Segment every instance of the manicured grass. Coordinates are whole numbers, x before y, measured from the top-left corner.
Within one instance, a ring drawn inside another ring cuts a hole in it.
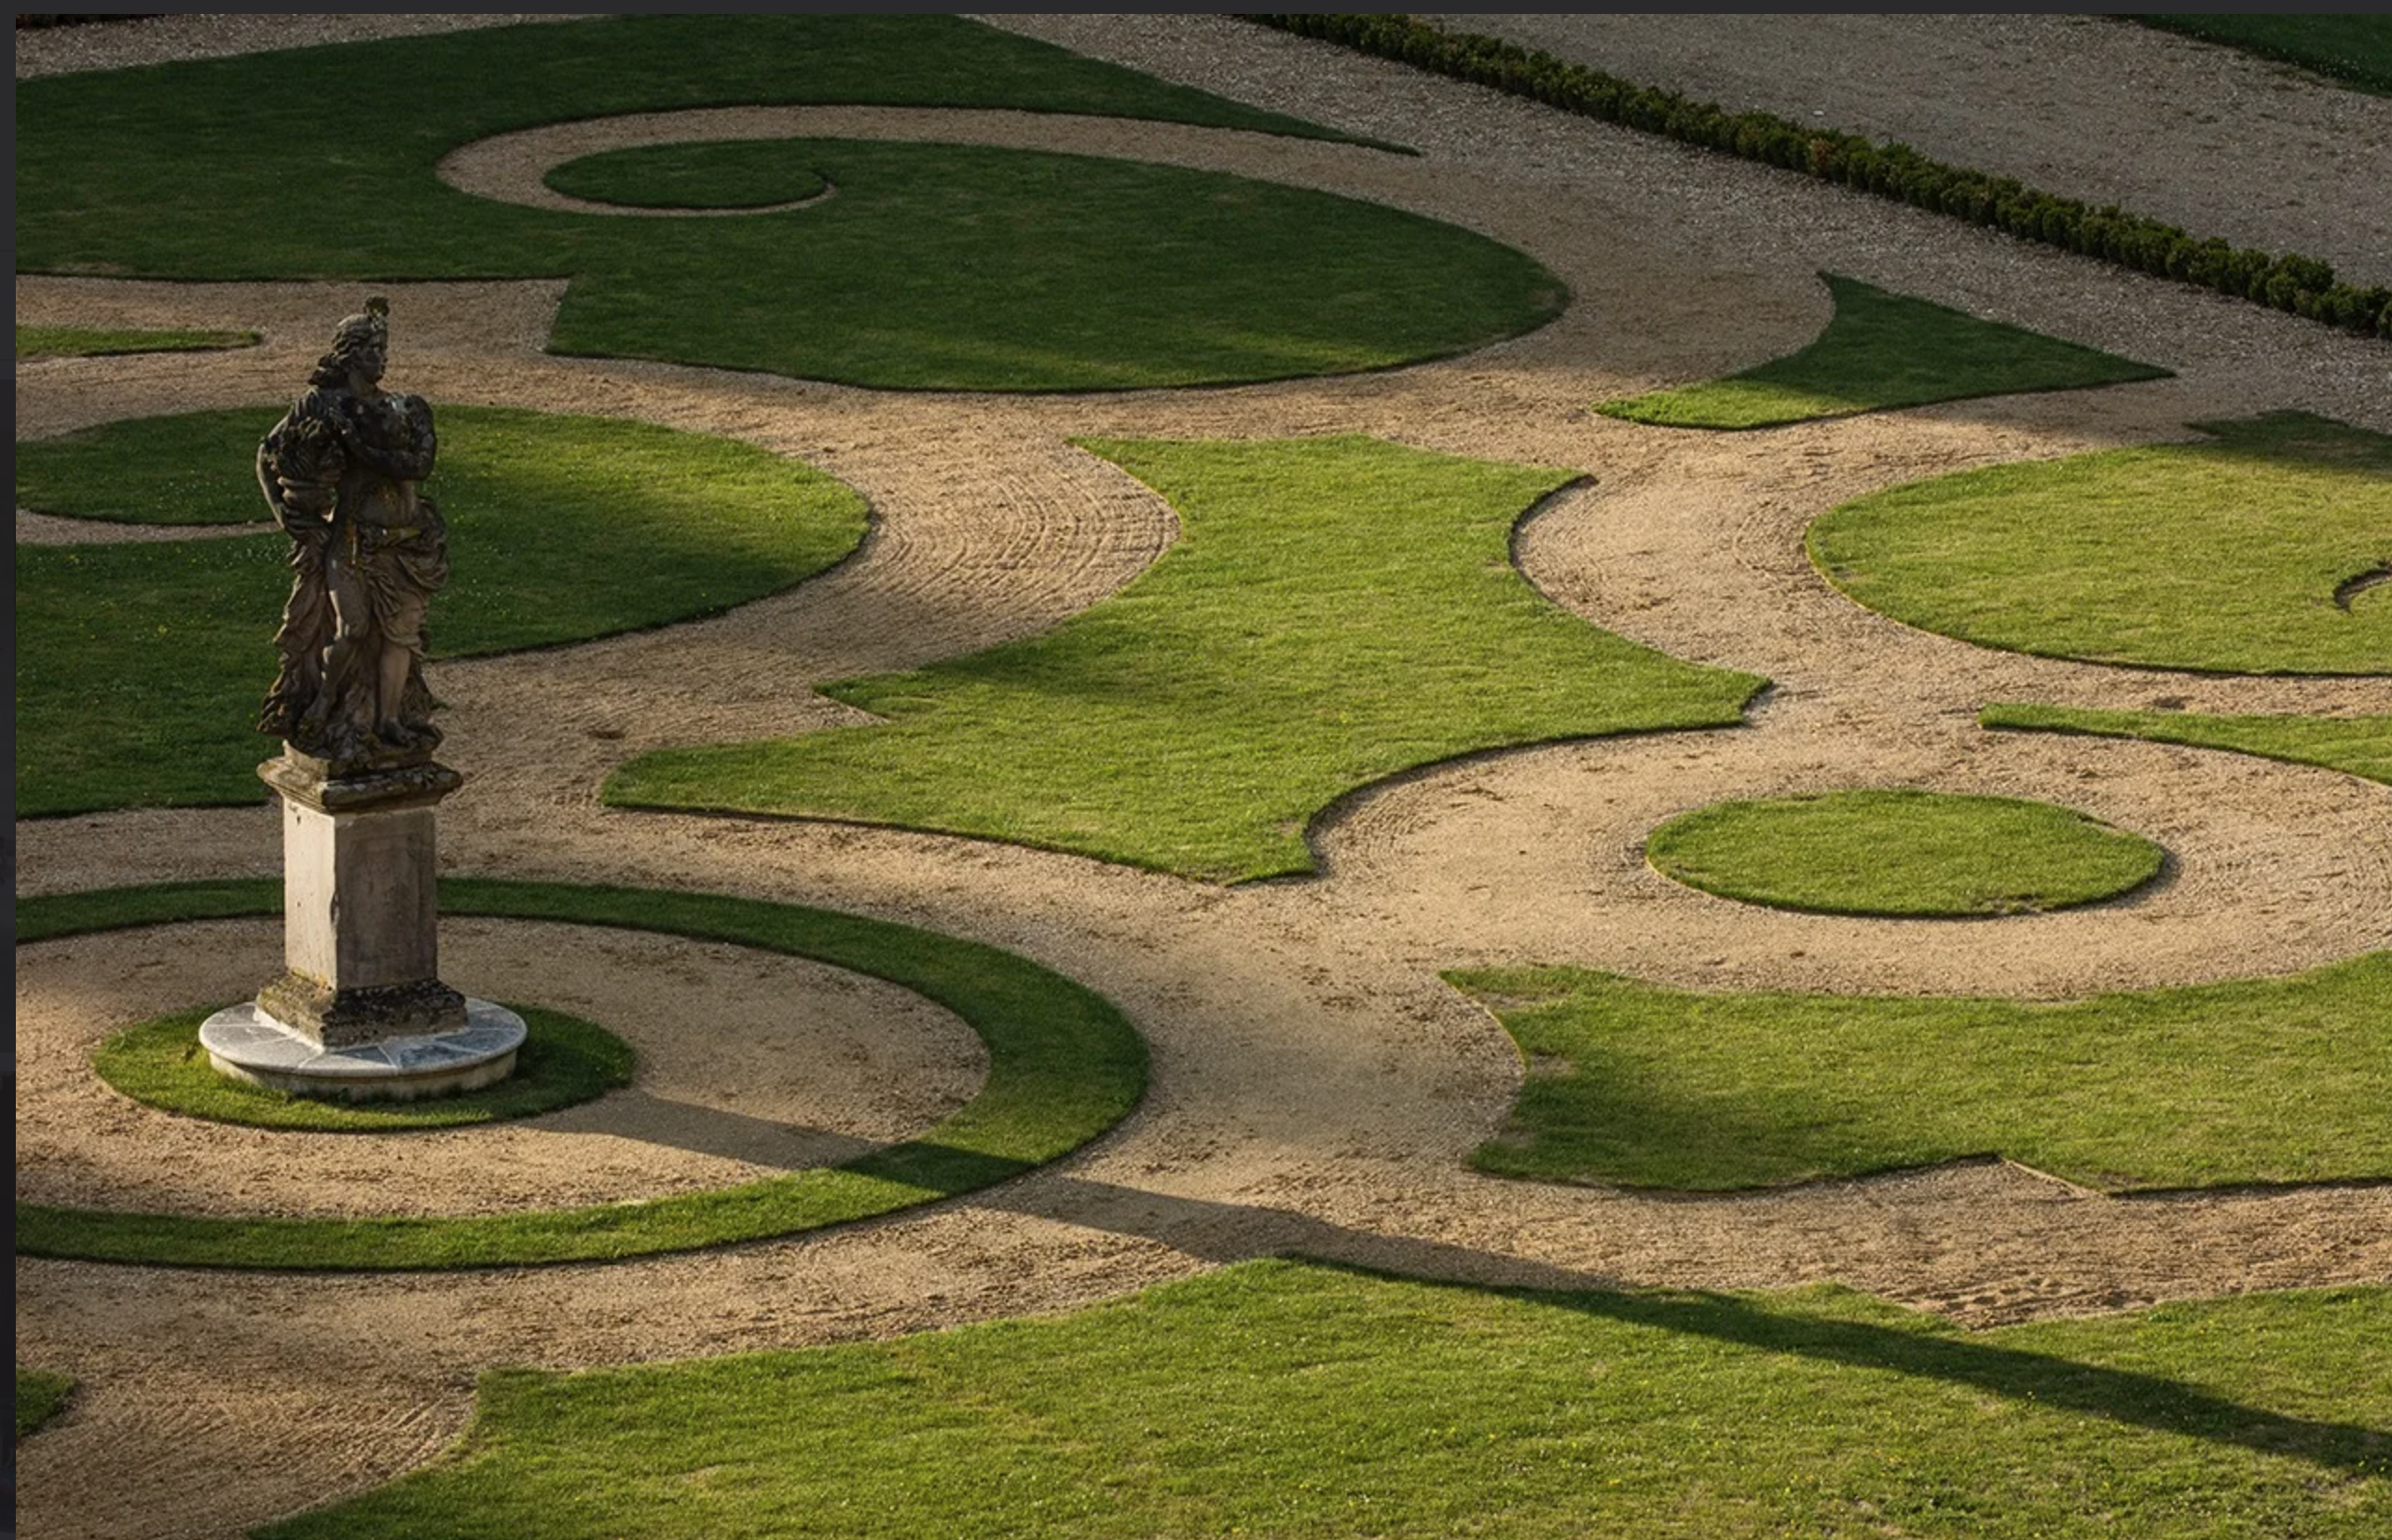
[[[2103,451],[2052,462],[2007,464],[1908,484],[1842,505],[1816,521],[1807,538],[1811,561],[1833,584],[1859,602],[1914,626],[1986,646],[2053,656],[2181,669],[2251,673],[2392,674],[2392,606],[2382,584],[2339,605],[2336,591],[2392,560],[2392,438],[2292,411],[2245,420],[2203,425],[2210,440]]]
[[[2339,14],[2231,14],[2188,13],[2133,15],[2129,20],[2299,65],[2317,75],[2380,94],[2392,94],[2392,17],[2354,12]]]
[[[16,1437],[20,1441],[38,1429],[62,1411],[75,1382],[67,1377],[26,1368],[21,1366],[16,1368]]]
[[[790,586],[842,559],[862,536],[868,513],[859,494],[816,471],[750,446],[635,422],[483,407],[442,406],[440,468],[427,484],[450,526],[451,584],[433,604],[430,629],[436,656],[468,656],[574,641],[711,614]],[[271,529],[249,539],[22,548],[17,553],[17,813],[20,818],[128,806],[255,803],[265,797],[253,769],[276,745],[252,729],[276,665],[272,641],[289,584],[287,539]],[[264,513],[253,469],[256,443],[282,410],[269,406],[122,422],[64,439],[19,445],[19,499],[45,511],[141,522],[235,522]]]
[[[262,1128],[312,1132],[369,1133],[469,1126],[531,1116],[582,1103],[632,1082],[633,1052],[622,1040],[597,1024],[558,1012],[515,1004],[529,1030],[508,1079],[475,1092],[413,1102],[354,1105],[306,1098],[232,1079],[213,1068],[197,1036],[211,1009],[182,1011],[136,1025],[106,1040],[94,1053],[94,1069],[106,1083],[131,1099],[179,1115]]]
[[[890,981],[956,1012],[984,1041],[990,1064],[981,1094],[921,1135],[844,1162],[717,1190],[569,1210],[438,1218],[311,1219],[176,1216],[18,1204],[17,1243],[21,1254],[169,1265],[301,1270],[422,1270],[609,1259],[765,1239],[877,1216],[982,1188],[1063,1156],[1104,1133],[1130,1112],[1147,1083],[1145,1042],[1107,1001],[1065,977],[1007,952],[902,926],[828,911],[705,894],[474,879],[444,879],[438,899],[444,914],[545,920],[649,930],[788,953]],[[282,912],[279,883],[231,879],[19,900],[16,933],[21,943],[118,928]]]
[[[1343,137],[950,16],[654,15],[347,45],[28,81],[19,94],[17,238],[20,269],[195,279],[571,278],[550,346],[565,353],[650,358],[887,387],[1030,391],[1185,385],[1368,369],[1458,351],[1544,324],[1567,300],[1560,282],[1527,256],[1465,230],[1384,207],[1275,184],[1138,163],[942,144],[812,140],[787,152],[840,190],[817,207],[736,219],[629,219],[527,208],[465,195],[433,174],[445,154],[494,134],[549,123],[690,107],[818,103],[1104,114],[1328,138]],[[323,81],[342,80],[342,111],[372,134],[323,132]]]
[[[909,673],[852,681],[827,692],[890,722],[790,740],[666,750],[630,761],[606,785],[610,804],[784,814],[901,825],[1012,841],[1224,882],[1313,870],[1305,826],[1340,795],[1403,770],[1485,749],[1630,731],[1735,724],[1761,680],[1677,662],[1592,627],[1543,599],[1509,564],[1508,535],[1524,511],[1574,477],[1568,472],[1448,457],[1354,436],[1286,441],[1088,444],[1161,492],[1181,516],[1182,542],[1120,593],[1045,635]]]
[[[1614,418],[1663,426],[1714,429],[1750,429],[1957,399],[2079,388],[2167,377],[2170,371],[1823,272],[1835,304],[1829,324],[1817,339],[1796,352],[1723,379],[1602,403],[1596,409]]]
[[[1647,841],[1647,859],[1664,875],[1721,897],[1792,909],[1834,914],[1910,916],[1970,916],[2033,913],[2096,901],[2126,892],[2157,875],[2165,858],[2158,846],[2053,804],[1898,789],[1867,789],[1712,804],[1675,818],[1656,830]]]
[[[802,142],[766,140],[649,145],[584,157],[552,168],[543,179],[550,188],[570,197],[635,207],[706,209],[753,208],[797,200],[820,193],[828,184],[811,166],[808,147]]]
[[[98,356],[160,351],[218,351],[256,345],[260,338],[254,331],[104,329],[18,324],[16,328],[16,356],[19,361],[66,356]]]
[[[1445,977],[1492,1007],[1529,1060],[1529,1072],[1506,1132],[1474,1154],[1475,1165],[1499,1174],[1548,1180],[1697,1189],[1739,1189],[1929,1165],[1995,1153],[2084,1185],[2117,1189],[2392,1177],[2392,952],[2379,952],[2289,978],[2107,995],[2065,1004],[1949,997],[1867,997],[1684,991],[1570,968],[1464,969]]]
[[[258,1531],[268,1540],[389,1540],[430,1534],[511,1540],[925,1535],[1393,1537],[1587,1537],[2266,1535],[2278,1540],[2376,1534],[2392,1513],[2392,1296],[2382,1289],[2263,1295],[1974,1333],[1832,1286],[1767,1294],[1496,1291],[1268,1260],[1244,1264],[1059,1319],[987,1324],[881,1342],[565,1374],[514,1370],[484,1376],[473,1429],[435,1464],[368,1494]]]
[[[1995,704],[1980,711],[1979,723],[1986,728],[2056,732],[2123,737],[2232,750],[2344,771],[2354,776],[2392,784],[2392,716],[2326,718],[2271,715],[2223,716],[2167,711],[2103,710],[2020,704]]]

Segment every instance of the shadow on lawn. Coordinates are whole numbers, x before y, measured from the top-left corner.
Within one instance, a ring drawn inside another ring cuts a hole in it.
[[[2095,1365],[1969,1339],[1950,1324],[1921,1313],[1914,1325],[1893,1326],[1774,1311],[1725,1293],[1623,1291],[1610,1278],[1492,1251],[1350,1228],[1282,1209],[1195,1200],[1062,1175],[973,1191],[970,1201],[987,1207],[1157,1242],[1210,1261],[1227,1263],[1276,1255],[1370,1274],[1486,1289],[1533,1303],[1777,1354],[1963,1385],[2003,1398],[2106,1418],[2116,1423],[2294,1459],[2357,1476],[2392,1477],[2392,1431],[2295,1417],[2239,1404],[2159,1376]],[[755,1119],[702,1108],[677,1107],[675,1147],[718,1152],[753,1140]],[[969,1152],[914,1145],[919,1164],[981,1181],[998,1175]],[[800,1138],[829,1137],[800,1129]]]

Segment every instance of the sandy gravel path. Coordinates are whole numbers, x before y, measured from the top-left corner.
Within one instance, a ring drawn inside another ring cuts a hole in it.
[[[1909,144],[1928,155],[2096,205],[2114,204],[2242,245],[2321,256],[2359,284],[2392,282],[2392,98],[2325,87],[2292,66],[2093,14],[1545,13],[1433,16],[1458,30],[1492,34],[1634,80],[1711,101]]]
[[[621,415],[741,438],[817,464],[865,491],[876,526],[859,556],[816,583],[712,621],[552,653],[441,667],[449,757],[474,777],[443,812],[444,860],[457,872],[714,889],[847,908],[1013,947],[1120,1003],[1155,1048],[1153,1093],[1125,1126],[1078,1160],[933,1211],[787,1243],[613,1266],[416,1277],[287,1278],[20,1260],[20,1355],[86,1382],[74,1413],[20,1452],[29,1533],[216,1535],[383,1479],[429,1457],[462,1425],[475,1372],[501,1364],[584,1365],[866,1337],[1075,1305],[1235,1258],[1295,1249],[1445,1277],[1753,1287],[1832,1277],[1977,1324],[2256,1287],[2392,1278],[2392,1189],[2358,1187],[2108,1200],[1996,1162],[1704,1202],[1493,1181],[1463,1163],[1502,1120],[1520,1073],[1508,1038],[1436,971],[1479,961],[1569,961],[1686,983],[2038,996],[2286,971],[2392,943],[2392,790],[2311,769],[2157,746],[1980,733],[1973,710],[1997,697],[2224,710],[2392,711],[2392,681],[2225,681],[1994,654],[1894,626],[1826,590],[1801,558],[1803,525],[1849,496],[1951,469],[2184,435],[2186,421],[2294,406],[2392,432],[2384,350],[2299,323],[1226,21],[1069,17],[1009,24],[1250,101],[1418,144],[1422,158],[1145,124],[1021,123],[1013,114],[797,116],[805,131],[926,132],[1231,169],[1416,208],[1519,244],[1570,281],[1579,303],[1552,327],[1463,359],[1376,376],[1218,391],[1025,398],[900,394],[541,353],[557,284],[393,284],[394,382],[433,398]],[[1770,674],[1778,687],[1745,729],[1543,748],[1441,766],[1355,795],[1319,825],[1323,876],[1226,889],[1037,852],[897,830],[608,812],[595,799],[608,768],[654,744],[804,731],[854,719],[811,687],[1041,631],[1118,588],[1169,544],[1176,521],[1152,493],[1067,444],[1074,435],[1231,436],[1332,432],[1583,469],[1599,478],[1523,529],[1521,565],[1559,604],[1680,656]],[[588,1014],[641,1044],[647,1075],[635,1095],[537,1123],[374,1146],[167,1125],[77,1077],[83,1047],[130,1019],[239,992],[272,962],[270,926],[180,927],[21,950],[21,1192],[190,1208],[455,1211],[677,1189],[918,1127],[973,1084],[977,1061],[953,1023],[788,960],[657,938],[477,921],[447,929],[459,977],[481,993]],[[2178,858],[2170,879],[2129,902],[2057,915],[1953,926],[1777,914],[1682,890],[1643,868],[1643,832],[1675,810],[1725,795],[1890,780],[2060,800],[2162,840]],[[1739,366],[1799,343],[1825,319],[1821,266],[2167,364],[2177,379],[1717,437],[1634,428],[1585,411],[1601,395]],[[255,351],[20,366],[20,435],[175,409],[287,398],[357,286],[157,284],[19,278],[21,320],[242,325],[266,333]],[[17,825],[20,893],[276,868],[275,824],[263,809],[136,813]],[[614,121],[488,147],[451,164],[513,187],[596,134],[695,132],[694,123]],[[707,1030],[675,1022],[681,990],[704,998]],[[783,1007],[829,998],[829,1019],[794,1024]]]

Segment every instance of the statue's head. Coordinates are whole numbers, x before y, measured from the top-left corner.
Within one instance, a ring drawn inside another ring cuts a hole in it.
[[[363,312],[345,317],[336,327],[331,351],[322,358],[310,382],[322,387],[347,383],[352,375],[378,382],[384,371],[387,355],[389,305],[385,297],[369,297]]]

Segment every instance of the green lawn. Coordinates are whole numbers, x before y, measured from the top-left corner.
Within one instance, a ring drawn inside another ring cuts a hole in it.
[[[2244,673],[2392,674],[2392,584],[2378,584],[2340,604],[2354,580],[2392,563],[2392,438],[2292,411],[2204,426],[2209,440],[2096,452],[2051,462],[2006,464],[1901,486],[1835,508],[1813,524],[1807,540],[1811,561],[1834,584],[1859,602],[1914,626],[1979,644],[2043,655],[2172,668]]]
[[[1705,891],[1743,901],[1830,914],[1914,916],[1972,916],[2046,911],[2104,900],[2130,890],[2157,875],[2165,858],[2159,846],[2048,803],[1892,789],[1868,789],[1711,804],[1681,816],[1657,828],[1647,841],[1647,859],[1663,874]]]
[[[1372,368],[1458,351],[1544,324],[1567,300],[1560,282],[1527,256],[1465,230],[1384,207],[1260,181],[1122,161],[927,144],[808,140],[786,152],[840,191],[816,207],[738,218],[625,218],[533,209],[473,197],[438,181],[433,168],[452,149],[504,131],[627,113],[740,104],[860,103],[1113,115],[1330,138],[1325,131],[949,16],[652,15],[371,42],[26,81],[18,95],[17,244],[20,270],[188,279],[571,279],[550,346],[558,352],[658,359],[887,387],[1012,390],[1106,389],[1262,379]],[[372,132],[327,132],[324,81],[337,79],[341,117]],[[672,152],[715,163],[758,152],[722,146]]]
[[[1627,420],[1670,427],[1741,430],[1958,399],[2078,388],[2167,377],[2170,371],[1823,272],[1835,304],[1829,324],[1818,338],[1798,351],[1722,379],[1602,403],[1597,410]]]
[[[256,1532],[267,1540],[444,1536],[463,1540],[947,1535],[1383,1537],[1821,1537],[2375,1536],[2392,1515],[2392,1293],[2379,1288],[2256,1296],[1976,1333],[1832,1286],[1772,1293],[1495,1291],[1271,1260],[1247,1263],[1062,1318],[974,1326],[888,1341],[569,1374],[507,1370],[484,1377],[473,1429],[448,1456],[380,1490]]]
[[[789,587],[842,559],[863,535],[865,502],[841,482],[751,446],[627,421],[482,407],[441,407],[441,468],[428,483],[449,524],[452,581],[432,609],[434,655],[457,657],[553,645],[708,615]],[[287,539],[269,529],[254,538],[20,548],[17,555],[17,815],[21,818],[138,805],[241,804],[264,800],[254,768],[276,745],[252,729],[276,665],[272,641],[289,584]],[[226,522],[256,518],[266,511],[253,476],[255,445],[282,410],[270,406],[120,422],[66,439],[19,445],[19,500],[46,512],[144,522]]]
[[[1738,1189],[1853,1176],[1996,1153],[2082,1184],[2111,1190],[2392,1177],[2391,952],[2378,952],[2294,977],[2109,995],[2062,1004],[1952,997],[1874,997],[1685,991],[1571,968],[1464,969],[1445,976],[1492,1008],[1528,1060],[1528,1074],[1506,1130],[1473,1156],[1480,1169],[1537,1179],[1694,1189]]]
[[[16,328],[16,356],[19,361],[68,356],[99,356],[159,351],[218,351],[255,345],[260,339],[254,331],[106,329],[19,324]]]
[[[2106,710],[2005,703],[1988,706],[1980,712],[1980,724],[1987,728],[2057,732],[2135,738],[2202,748],[2221,749],[2339,770],[2392,785],[2392,716],[2330,718],[2270,715],[2224,716],[2168,711]]]
[[[1509,564],[1509,533],[1525,511],[1574,478],[1570,472],[1453,458],[1352,436],[1284,441],[1089,444],[1164,495],[1182,518],[1182,542],[1120,593],[1045,635],[912,672],[838,684],[828,693],[889,722],[781,741],[669,749],[630,761],[606,785],[612,804],[784,814],[893,824],[1005,840],[1227,882],[1313,870],[1305,827],[1340,795],[1404,770],[1485,749],[1630,731],[1736,724],[1759,679],[1679,663],[1600,630],[1547,602]]]
[[[912,928],[825,910],[703,894],[475,879],[443,879],[438,899],[443,914],[556,921],[654,931],[799,956],[892,982],[955,1012],[983,1039],[990,1065],[980,1095],[920,1135],[843,1162],[722,1189],[567,1210],[436,1218],[323,1219],[201,1217],[18,1204],[16,1244],[21,1254],[164,1265],[331,1271],[448,1269],[621,1258],[770,1238],[883,1215],[984,1187],[1067,1154],[1117,1124],[1142,1096],[1148,1073],[1145,1042],[1108,1001],[1064,977],[1010,953]],[[20,899],[16,931],[20,944],[139,925],[282,913],[279,882],[227,880]]]
[[[2392,95],[2392,17],[2351,12],[2333,14],[2235,14],[2187,13],[2134,15],[2130,20],[2299,65],[2322,76],[2380,94]]]
[[[20,1367],[16,1370],[16,1438],[21,1440],[62,1411],[75,1382],[66,1377]]]
[[[628,1045],[600,1026],[563,1013],[516,1005],[529,1030],[512,1074],[493,1086],[435,1099],[356,1105],[301,1097],[234,1079],[215,1070],[198,1040],[199,1028],[214,1008],[203,1007],[143,1023],[109,1038],[94,1052],[93,1066],[103,1080],[131,1099],[179,1115],[261,1128],[313,1132],[370,1133],[469,1126],[536,1115],[587,1101],[632,1082],[633,1056]]]
[[[646,208],[733,209],[763,207],[811,198],[829,186],[809,162],[816,147],[805,141],[758,141],[654,144],[587,156],[552,168],[543,178],[545,185],[563,195],[606,203]]]

